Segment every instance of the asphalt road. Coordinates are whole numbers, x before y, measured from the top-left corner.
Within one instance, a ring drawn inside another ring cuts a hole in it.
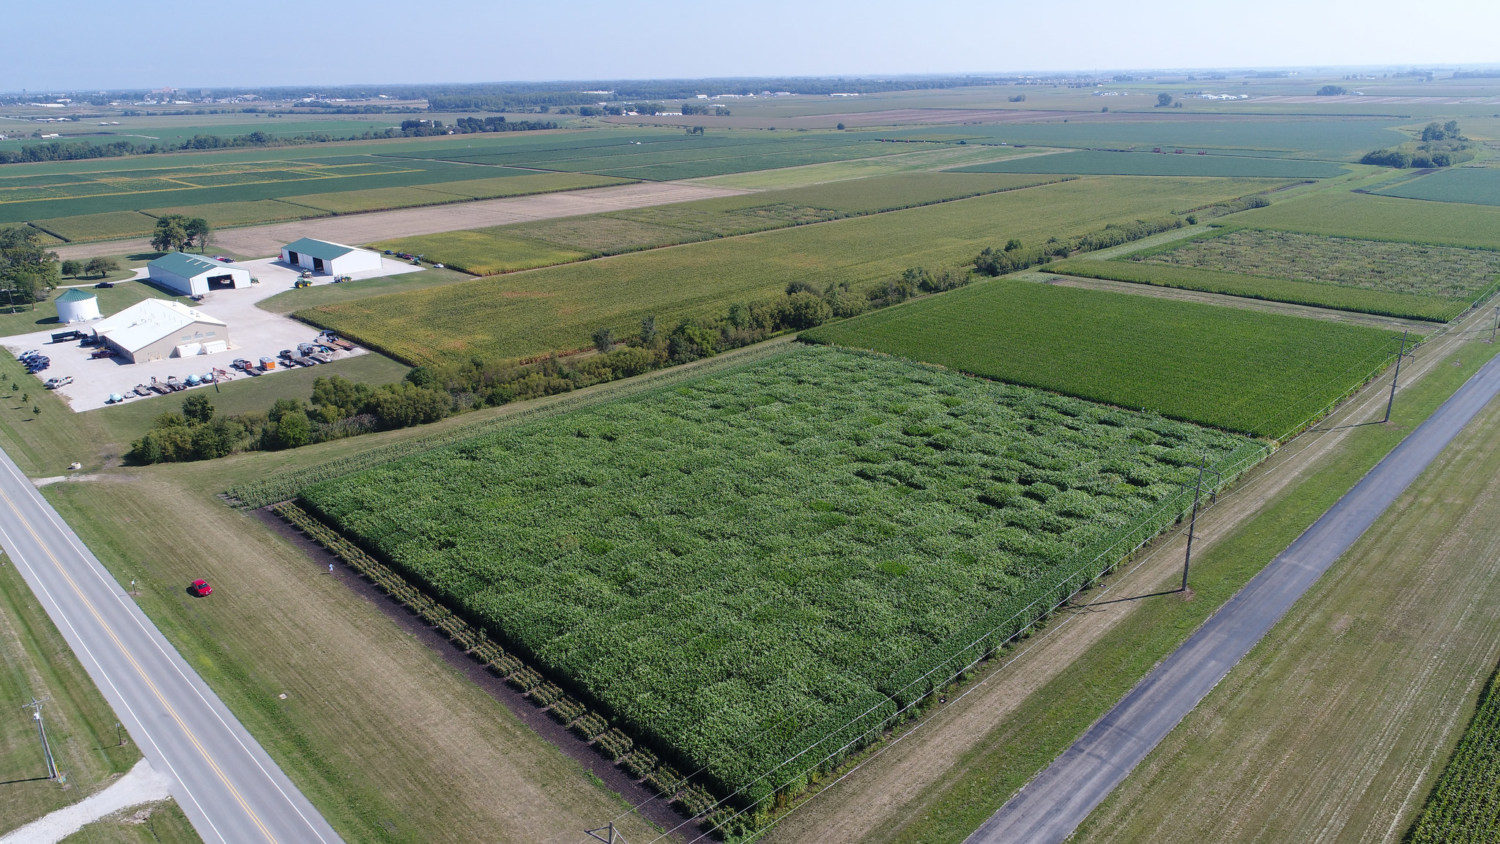
[[[205,842],[335,842],[339,837],[215,695],[167,641],[7,455],[0,453],[0,543],[152,766],[174,779],[171,792]]]
[[[1288,609],[1375,521],[1500,390],[1500,357],[1490,361],[1289,547],[1253,579],[1095,725],[970,836],[969,842],[1059,842],[1068,837],[1084,819],[1279,620]]]

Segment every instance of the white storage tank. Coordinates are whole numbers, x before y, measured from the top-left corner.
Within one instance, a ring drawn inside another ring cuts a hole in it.
[[[57,297],[55,301],[58,312],[59,323],[66,324],[84,322],[99,319],[101,315],[96,295],[77,288],[70,288]]]

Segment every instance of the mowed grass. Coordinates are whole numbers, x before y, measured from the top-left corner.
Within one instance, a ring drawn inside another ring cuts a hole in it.
[[[1444,169],[1395,186],[1377,191],[1381,195],[1423,200],[1500,206],[1500,168],[1459,167]]]
[[[804,339],[904,356],[974,374],[1264,437],[1282,438],[1392,361],[1400,335],[1379,329],[1230,308],[998,279],[806,331]]]
[[[1233,296],[1347,311],[1440,322],[1451,320],[1463,312],[1469,305],[1445,298],[1395,293],[1329,284],[1257,276],[1218,270],[1210,270],[1118,260],[1114,261],[1091,260],[1084,258],[1052,263],[1043,268],[1045,272],[1223,294]]]
[[[1044,184],[1053,180],[1034,176],[930,174],[895,175],[798,189],[790,189],[582,216],[404,238],[378,243],[377,247],[416,254],[481,276],[600,256],[692,242],[916,206]]]
[[[1236,215],[1235,223],[1248,227],[1275,229],[1326,235],[1379,240],[1391,240],[1500,250],[1500,208],[1453,203],[1430,202],[1349,192],[1330,192],[1309,195]]]
[[[141,754],[133,743],[121,744],[115,728],[116,718],[11,561],[0,556],[0,699],[6,703],[8,717],[0,718],[0,769],[5,774],[4,800],[0,802],[0,833],[12,830],[75,801],[131,767]],[[46,763],[31,713],[20,706],[33,698],[48,699],[43,708],[48,735],[59,770],[67,775],[71,790],[47,780]]]
[[[642,318],[653,314],[663,326],[685,317],[723,315],[731,304],[779,296],[790,282],[802,280],[820,287],[847,281],[859,294],[915,265],[931,269],[960,268],[970,263],[981,249],[1017,238],[1028,243],[1099,229],[1108,223],[1154,216],[1255,191],[1264,183],[1181,179],[1138,180],[1094,177],[905,210],[609,258],[433,289],[299,311],[298,316],[415,364],[478,355],[499,358],[516,358],[588,345],[593,330],[606,326],[622,337],[636,335]]]
[[[1174,154],[1169,148],[1165,153],[1141,152],[1084,151],[1021,158],[967,166],[949,172],[1092,174],[1097,175],[1325,178],[1345,172],[1343,167],[1327,162],[1260,157],[1240,157],[1220,155]]]
[[[893,358],[803,346],[775,358],[596,407],[493,433],[311,486],[301,499],[569,687],[612,711],[618,723],[688,771],[705,766],[709,783],[760,800],[782,785],[797,790],[803,772],[856,735],[837,732],[848,721],[867,728],[947,680],[977,637],[999,628],[995,645],[1073,589],[1058,586],[1069,575],[1102,571],[1135,543],[1107,550],[1118,533],[1150,535],[1176,520],[1184,503],[1181,487],[1202,460],[1214,465],[1256,457],[1263,447],[1250,439],[1028,389],[999,385]],[[811,745],[815,751],[779,770],[775,766]]]
[[[35,304],[34,308],[22,308],[6,314],[4,305],[0,305],[0,337],[31,333],[45,330],[60,331],[69,328],[57,322],[56,297],[66,291],[60,288],[51,294],[47,300]],[[90,286],[85,288],[86,292],[93,294],[97,297],[101,315],[108,316],[147,298],[173,299],[184,304],[190,304],[188,297],[172,297],[155,286],[140,282],[124,281],[115,283],[112,288],[97,289]],[[78,284],[79,280],[65,279],[67,284]]]

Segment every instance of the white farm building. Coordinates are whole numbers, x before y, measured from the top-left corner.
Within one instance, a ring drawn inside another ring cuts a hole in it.
[[[281,262],[315,272],[338,276],[369,271],[379,271],[382,266],[380,253],[335,243],[307,238],[302,238],[283,247],[281,254]]]
[[[96,294],[72,287],[57,297],[55,301],[59,322],[65,324],[85,322],[100,318],[101,314]]]
[[[132,363],[138,363],[168,358],[222,352],[229,348],[228,324],[174,301],[159,299],[146,299],[95,324],[92,329],[101,342]]]
[[[160,257],[148,263],[149,279],[181,295],[204,295],[214,288],[244,288],[252,284],[249,270],[236,265],[181,252],[173,252]]]

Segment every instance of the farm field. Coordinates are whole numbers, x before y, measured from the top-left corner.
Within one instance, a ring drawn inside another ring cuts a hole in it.
[[[1488,167],[1463,167],[1440,170],[1393,187],[1376,191],[1380,195],[1432,201],[1465,203],[1500,206],[1500,168]]]
[[[1500,280],[1500,255],[1494,251],[1345,238],[1333,238],[1289,232],[1226,228],[1211,236],[1197,237],[1130,256],[1134,260],[1177,267],[1217,270],[1233,270],[1254,275],[1314,281],[1399,293],[1448,298],[1467,303],[1493,289]]]
[[[1452,757],[1439,775],[1426,804],[1412,827],[1411,840],[1418,842],[1442,842],[1482,836],[1500,826],[1500,758],[1495,751],[1500,735],[1500,672],[1494,672],[1481,693],[1477,708]]]
[[[1430,202],[1349,192],[1326,192],[1282,202],[1236,215],[1235,224],[1246,227],[1282,230],[1341,237],[1399,241],[1500,250],[1500,208],[1451,203]]]
[[[829,182],[886,175],[903,172],[932,170],[972,163],[980,163],[1030,152],[1006,147],[938,145],[934,148],[867,159],[860,159],[703,178],[700,183],[720,187],[753,190],[764,190],[800,187]]]
[[[1433,341],[1404,373],[1414,377],[1393,408],[1392,425],[1360,424],[1380,417],[1384,404],[1383,385],[1371,385],[1337,411],[1318,433],[1290,442],[1198,517],[1190,601],[1154,594],[1177,586],[1185,538],[1181,530],[1107,585],[1108,591],[1084,596],[1061,619],[976,680],[981,684],[933,714],[931,721],[784,819],[768,838],[773,842],[840,840],[919,842],[962,840],[1136,685],[1141,677],[1175,648],[1316,520],[1496,352],[1480,339],[1465,339],[1455,332]],[[1182,793],[1185,805],[1217,791],[1194,779]],[[1239,798],[1275,800],[1283,792],[1268,790]],[[1252,750],[1274,754],[1276,746],[1257,745]],[[1195,748],[1197,733],[1179,733]],[[1175,804],[1163,803],[1155,807],[1163,816]],[[1231,757],[1217,760],[1232,766],[1240,761]],[[1325,712],[1308,710],[1309,722]]]
[[[1013,383],[1042,388],[1123,407],[1147,409],[1177,419],[1278,439],[1294,433],[1311,417],[1391,363],[1400,336],[1386,330],[1197,304],[999,279],[878,311],[803,333],[806,340],[899,355]]]
[[[601,174],[648,180],[678,180],[862,158],[878,157],[911,151],[906,146],[881,142],[879,132],[824,132],[790,135],[754,130],[730,131],[694,136],[679,132],[662,132],[648,135],[607,132],[554,136],[464,150],[399,154],[395,157],[413,159],[431,156],[435,160]]]
[[[1492,406],[1471,425],[1406,493],[1092,816],[1079,833],[1079,840],[1197,842],[1239,837],[1246,829],[1272,840],[1399,840],[1417,818],[1415,841],[1482,841],[1497,828],[1494,685],[1484,685],[1500,654],[1500,537],[1489,527],[1500,512],[1500,451],[1492,437],[1500,409]],[[1484,360],[1494,352],[1460,352]],[[1479,714],[1465,733],[1478,698]]]
[[[1103,228],[1107,223],[1159,215],[1265,189],[1265,182],[1179,179],[1140,180],[1093,177],[905,210],[614,257],[432,289],[304,310],[296,315],[414,364],[479,355],[495,358],[517,358],[589,345],[591,332],[603,325],[622,338],[636,335],[642,318],[653,314],[662,326],[688,316],[721,316],[731,304],[779,296],[792,281],[803,280],[820,286],[847,281],[857,295],[915,265],[934,270],[965,267],[985,246],[1002,245],[1011,237],[1034,243]]]
[[[885,133],[894,139],[1001,143],[1073,148],[1150,150],[1155,147],[1182,148],[1191,154],[1199,149],[1248,155],[1352,161],[1368,150],[1396,145],[1411,139],[1393,128],[1411,122],[1382,119],[1292,118],[1196,115],[1184,120],[1182,115],[1169,118],[1150,115],[1095,115],[1080,115],[1065,122],[1009,123],[981,126],[914,128]]]
[[[1218,270],[1209,270],[1123,260],[1094,260],[1083,258],[1050,263],[1043,268],[1043,272],[1229,295],[1254,299],[1444,323],[1461,314],[1468,306],[1468,302],[1430,296],[1397,293],[1331,284],[1256,276]]]
[[[1215,466],[1255,459],[1264,447],[1251,439],[1027,389],[994,384],[890,358],[806,346],[760,363],[487,435],[312,486],[300,498],[541,666],[566,687],[606,706],[623,726],[688,771],[704,767],[707,782],[757,801],[782,786],[799,789],[803,771],[823,756],[763,778],[774,765],[835,733],[844,742],[924,694],[935,680],[926,672],[959,656],[985,630],[1014,631],[1043,604],[1060,598],[1057,582],[1081,565],[1102,569],[1134,542],[1102,554],[1121,531],[1146,537],[1175,520],[1183,503],[1179,486],[1202,459]],[[852,719],[860,729],[834,733]]]
[[[1286,178],[1326,178],[1344,173],[1342,166],[1328,162],[1262,157],[1244,157],[1221,155],[1176,155],[1169,148],[1163,155],[1150,152],[1079,151],[1027,157],[966,166],[948,171],[967,173],[1042,173],[1153,176],[1208,176]]]
[[[1013,175],[968,176],[934,173],[911,173],[599,214],[395,239],[374,244],[380,248],[415,254],[480,276],[630,251],[698,241],[929,204],[1048,183],[1054,179]]]

